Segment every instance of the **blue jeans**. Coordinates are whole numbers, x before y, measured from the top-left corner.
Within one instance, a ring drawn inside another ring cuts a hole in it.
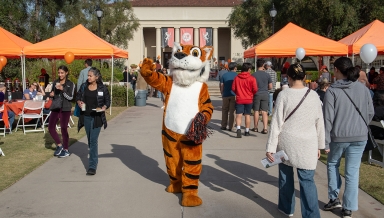
[[[340,161],[343,153],[345,152],[345,189],[343,197],[342,205],[344,209],[355,211],[358,210],[358,193],[359,175],[359,171],[362,155],[366,145],[366,141],[362,141],[358,142],[347,142],[349,143],[331,142],[330,145],[330,151],[328,154],[327,164],[328,184],[328,199],[337,199],[342,184],[341,177],[339,171]]]
[[[268,115],[271,116],[272,115],[273,103],[273,94],[275,93],[269,93],[269,106]]]
[[[15,119],[15,113],[12,111],[8,110],[7,112],[8,114],[9,128],[11,130],[12,130],[12,126]]]
[[[89,151],[89,168],[95,169],[96,170],[97,169],[98,159],[98,138],[102,127],[94,128],[94,117],[90,116],[84,116],[84,125],[88,141]]]
[[[302,217],[320,218],[320,214],[319,210],[317,190],[314,179],[315,170],[311,170],[297,169],[298,176],[300,185],[300,189],[301,209]],[[279,166],[279,195],[278,208],[282,211],[287,214],[293,214],[295,207],[295,199],[294,176],[293,167],[280,163]]]

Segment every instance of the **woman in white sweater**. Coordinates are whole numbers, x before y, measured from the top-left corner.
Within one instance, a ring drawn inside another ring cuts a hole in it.
[[[325,145],[325,140],[324,125],[321,102],[316,92],[310,90],[304,86],[303,81],[306,75],[303,66],[299,64],[294,64],[289,67],[287,74],[290,87],[280,92],[277,98],[275,110],[272,119],[270,132],[266,148],[266,155],[270,163],[274,161],[273,153],[282,150],[287,154],[289,160],[279,164],[279,196],[278,207],[279,211],[289,216],[293,216],[295,205],[294,175],[293,168],[297,168],[297,172],[300,185],[300,193],[302,217],[308,217],[315,218],[320,217],[318,202],[317,188],[313,179],[318,159],[320,156],[320,149],[324,149]]]

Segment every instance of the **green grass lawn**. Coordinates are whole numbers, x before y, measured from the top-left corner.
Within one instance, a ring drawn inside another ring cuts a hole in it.
[[[54,142],[49,133],[46,126],[46,133],[40,132],[29,132],[24,135],[22,129],[19,129],[16,133],[8,134],[4,137],[0,137],[0,148],[2,149],[6,156],[0,157],[0,164],[1,168],[0,173],[0,192],[13,184],[53,157],[53,152],[55,148]],[[73,127],[68,129],[70,139],[69,144],[73,144],[85,135],[84,127],[78,134],[77,129],[77,123],[78,117],[72,116],[76,126],[70,125]],[[123,111],[127,109],[127,107],[112,107],[112,115],[106,114],[107,120],[112,119]]]
[[[384,176],[384,168],[374,164],[370,165],[368,162],[368,152],[364,152],[360,169],[360,176],[359,187],[374,198],[383,204],[384,204],[384,184],[383,180]],[[378,150],[376,149],[372,153],[373,158],[377,160],[381,160],[382,158]],[[344,156],[341,161],[340,168],[340,173],[344,176],[345,161]],[[320,160],[326,164],[327,160],[327,155],[322,153]]]

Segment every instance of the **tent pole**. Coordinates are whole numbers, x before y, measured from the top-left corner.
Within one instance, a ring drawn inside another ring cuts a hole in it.
[[[255,67],[255,71],[254,72],[258,71],[257,70],[257,55],[255,55],[255,61],[254,65]]]
[[[22,78],[20,79],[22,79],[22,90],[25,90],[24,82],[23,81],[24,81],[23,66],[23,55],[20,56],[21,60],[21,64],[22,76],[21,74]]]
[[[127,82],[125,81],[124,80],[124,84],[126,84],[127,92],[127,108],[128,106],[128,92],[129,94],[128,90],[128,81]],[[127,78],[128,80],[128,75],[127,74]],[[135,92],[134,90],[133,92]]]
[[[113,93],[112,95],[113,91],[113,75],[114,61],[113,54],[112,57],[112,66],[111,81],[111,85],[110,83],[111,87],[111,92],[110,94],[111,98],[110,109],[110,116],[112,113],[112,103]]]
[[[352,53],[352,60],[353,66],[355,66],[354,55],[354,53]]]
[[[25,65],[26,67],[25,59],[25,55],[23,55],[22,60],[23,58],[22,73],[24,78],[23,83],[23,90],[27,89],[26,88],[26,74]]]

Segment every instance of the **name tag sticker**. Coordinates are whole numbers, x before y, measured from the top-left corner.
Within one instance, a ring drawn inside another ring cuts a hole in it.
[[[103,92],[98,92],[98,96],[103,96]]]

